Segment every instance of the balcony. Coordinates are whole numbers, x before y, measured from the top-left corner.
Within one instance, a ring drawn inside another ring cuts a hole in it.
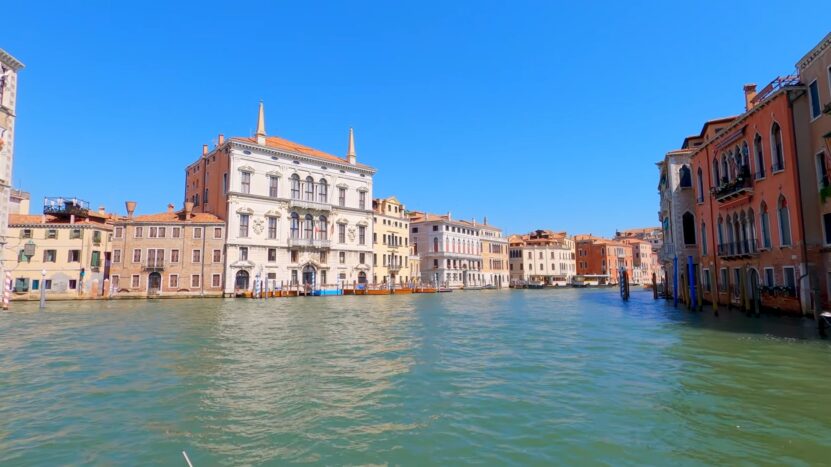
[[[750,173],[749,167],[743,166],[739,175],[733,180],[724,179],[722,184],[712,190],[713,195],[720,204],[753,193],[753,179]]]
[[[289,199],[289,207],[293,209],[300,209],[316,211],[325,212],[331,211],[331,205],[328,203],[308,200],[296,199]]]
[[[288,238],[288,247],[317,248],[330,248],[330,241],[327,239],[300,238]]]
[[[142,271],[164,271],[164,260],[148,260],[142,264]]]
[[[89,202],[72,197],[46,197],[44,199],[43,214],[62,215],[74,215],[77,217],[87,217],[89,212]]]
[[[718,256],[725,259],[730,259],[749,258],[758,255],[760,251],[757,240],[743,240],[745,241],[733,242],[729,242],[718,245]]]

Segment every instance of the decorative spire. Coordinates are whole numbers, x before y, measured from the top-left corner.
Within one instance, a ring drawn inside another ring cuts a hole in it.
[[[256,134],[257,144],[265,145],[266,130],[265,129],[264,105],[262,99],[259,104],[259,108],[257,125]]]
[[[351,164],[356,164],[356,158],[354,138],[354,132],[351,127],[349,131],[349,136],[347,156],[347,162]]]

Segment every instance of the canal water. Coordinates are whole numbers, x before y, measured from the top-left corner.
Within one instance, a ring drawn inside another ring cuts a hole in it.
[[[195,466],[305,463],[328,464],[675,464],[680,465],[745,463],[811,465],[831,463],[831,344],[816,338],[812,322],[786,318],[749,318],[737,312],[689,314],[639,291],[625,304],[613,290],[561,290],[489,291],[399,296],[215,300],[52,302],[44,313],[35,304],[14,304],[14,312],[0,314],[0,465],[185,465],[180,451],[186,450]]]

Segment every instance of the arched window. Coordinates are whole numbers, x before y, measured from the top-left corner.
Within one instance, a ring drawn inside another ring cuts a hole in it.
[[[714,158],[712,162],[713,170],[713,174],[714,176],[712,182],[713,187],[718,187],[720,183],[720,176],[719,163],[717,158]]]
[[[718,247],[717,247],[719,255],[723,254],[725,242],[724,241],[723,223],[723,219],[720,215],[717,222],[717,237]]]
[[[702,254],[706,256],[707,254],[707,240],[706,227],[706,223],[702,222],[701,225],[700,234],[701,242]]]
[[[680,182],[679,180],[680,187],[692,187],[691,177],[691,173],[689,167],[684,164],[679,170],[679,176]]]
[[[695,221],[694,216],[691,212],[686,212],[682,217],[683,227],[683,231],[684,241],[685,245],[692,245],[696,244],[695,235]]]
[[[755,215],[752,207],[748,212],[749,243],[752,252],[758,251],[758,246],[756,241],[757,237],[755,221]]]
[[[318,239],[323,240],[327,240],[328,236],[328,220],[326,216],[320,216],[318,220],[317,235]]]
[[[774,123],[771,130],[771,139],[773,171],[779,171],[784,169],[784,157],[781,130],[778,123]]]
[[[314,179],[310,176],[308,176],[305,181],[305,200],[310,201],[314,201],[314,196],[315,186]]]
[[[760,219],[761,223],[762,243],[763,248],[771,248],[771,242],[769,214],[766,205],[763,201],[760,206]]]
[[[308,214],[305,216],[304,229],[304,238],[309,239],[313,239],[314,224],[314,220],[312,214]]]
[[[723,184],[729,182],[729,169],[728,162],[726,154],[722,154],[722,178],[720,183]]]
[[[746,176],[750,174],[749,152],[747,142],[743,142],[740,150],[741,158],[741,167],[742,171]]]
[[[299,238],[300,226],[300,219],[298,213],[292,211],[290,218],[290,229],[291,239],[295,239]]]
[[[698,200],[699,202],[703,202],[704,198],[704,193],[703,180],[702,169],[699,167],[697,170],[697,180],[698,196]]]
[[[292,199],[300,199],[300,179],[297,174],[293,174],[290,178],[291,190],[291,195]]]
[[[780,235],[780,246],[788,246],[792,244],[791,232],[789,216],[789,211],[787,203],[784,197],[780,195],[777,208],[778,210],[778,216]]]
[[[324,179],[320,179],[318,190],[318,201],[321,203],[327,203],[328,197],[328,182]]]
[[[754,149],[756,169],[756,178],[760,179],[765,177],[765,165],[763,148],[761,135],[756,134],[754,140]]]
[[[439,242],[438,238],[434,238],[433,241],[433,251],[435,252],[439,252]]]

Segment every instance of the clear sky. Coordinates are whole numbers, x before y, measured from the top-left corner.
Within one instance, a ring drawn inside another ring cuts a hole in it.
[[[531,2],[245,2],[60,2],[4,1],[0,45],[27,65],[20,75],[14,185],[32,193],[35,212],[46,195],[75,195],[123,214],[125,199],[137,200],[139,212],[162,211],[170,201],[180,207],[184,196],[184,170],[217,135],[248,136],[254,131],[258,100],[265,101],[268,133],[344,156],[349,126],[355,128],[358,160],[376,167],[375,197],[397,195],[409,208],[489,221],[511,233],[541,228],[608,235],[618,228],[657,225],[657,172],[654,163],[709,119],[743,111],[742,84],[753,81],[762,86],[778,75],[793,73],[795,63],[829,31],[828,15],[775,2]]]

